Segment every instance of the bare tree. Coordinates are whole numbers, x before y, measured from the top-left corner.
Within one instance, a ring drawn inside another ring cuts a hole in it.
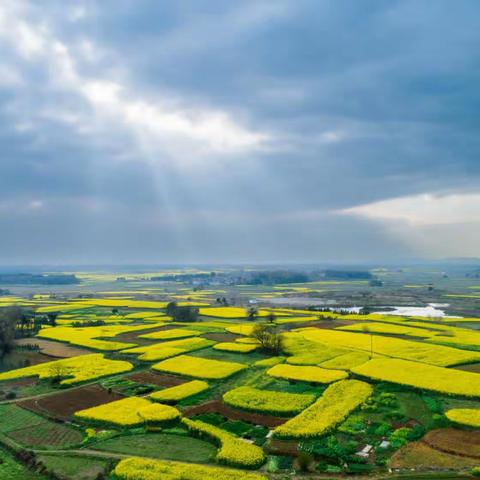
[[[261,350],[265,352],[273,355],[277,355],[281,353],[283,348],[283,340],[281,334],[277,332],[276,327],[272,327],[272,325],[264,324],[257,324],[252,332],[252,336],[259,341]]]

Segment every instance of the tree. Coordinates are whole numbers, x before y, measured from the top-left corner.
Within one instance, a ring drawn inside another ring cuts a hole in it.
[[[364,325],[362,328],[363,333],[370,334],[370,357],[372,360],[373,356],[373,335],[370,329],[367,325]]]
[[[5,354],[9,352],[13,344],[15,336],[15,332],[17,323],[21,323],[21,319],[23,318],[23,310],[19,307],[10,307],[0,312],[0,358],[2,358]]]
[[[63,365],[61,363],[55,362],[50,366],[49,372],[50,374],[50,381],[55,384],[58,383],[66,377],[67,377],[69,373],[67,368]]]
[[[58,314],[57,312],[48,312],[47,315],[49,322],[52,327],[56,326],[56,321]]]
[[[274,355],[278,355],[282,352],[283,346],[283,340],[281,334],[277,332],[276,327],[272,327],[272,325],[262,324],[257,324],[254,328],[252,333],[252,337],[259,341],[260,345],[260,349],[265,352]]]
[[[255,320],[258,313],[257,308],[252,306],[246,309],[247,316],[250,321],[254,321]]]
[[[171,302],[169,302],[166,307],[166,314],[173,317],[174,315],[174,313],[177,308],[177,303],[173,301]]]
[[[180,322],[194,322],[198,320],[198,316],[199,312],[198,308],[193,307],[189,306],[178,306],[175,302],[171,302],[166,306],[166,311],[167,315],[171,316],[175,321]]]

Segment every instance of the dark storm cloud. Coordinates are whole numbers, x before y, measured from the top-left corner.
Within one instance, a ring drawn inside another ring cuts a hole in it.
[[[404,227],[412,241],[393,235],[388,225],[358,217],[337,215],[337,211],[391,198],[438,192],[458,194],[478,191],[480,172],[479,106],[480,60],[478,18],[480,10],[477,0],[443,1],[232,1],[135,2],[130,0],[80,1],[70,6],[59,0],[41,2],[7,1],[0,7],[0,219],[2,263],[88,262],[195,261],[298,261],[383,259],[425,253],[425,242],[416,244],[414,227]]]

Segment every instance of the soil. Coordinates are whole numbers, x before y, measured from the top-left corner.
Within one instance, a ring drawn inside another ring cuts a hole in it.
[[[158,342],[158,340],[152,339],[140,338],[140,336],[145,334],[164,330],[168,330],[174,328],[179,328],[171,325],[166,325],[164,326],[145,329],[131,332],[123,333],[116,336],[114,338],[115,341],[129,343],[134,343],[140,346],[150,345]],[[112,338],[108,338],[108,340],[112,340]]]
[[[211,340],[218,342],[234,342],[236,339],[241,337],[242,336],[230,333],[207,333],[202,335],[202,337]]]
[[[276,427],[286,422],[287,418],[278,417],[270,415],[266,415],[250,412],[248,412],[232,408],[228,406],[221,400],[214,400],[195,406],[186,408],[183,412],[185,416],[190,417],[205,413],[217,413],[232,420],[243,420],[258,425],[262,425],[269,428]]]
[[[271,439],[264,447],[267,453],[275,455],[294,456],[292,457],[298,456],[298,442],[290,440],[285,440]]]
[[[476,373],[480,373],[480,363],[475,363],[471,364],[461,365],[454,367],[452,367],[458,370],[467,371]]]
[[[172,375],[166,374],[161,374],[148,371],[131,374],[125,377],[127,379],[138,383],[156,385],[162,387],[170,387],[180,385],[185,383],[189,381],[189,380]]]
[[[446,428],[430,431],[423,437],[422,442],[434,449],[449,454],[472,458],[476,459],[480,459],[480,430],[463,430],[452,428]]]
[[[405,469],[418,471],[437,470],[471,468],[478,464],[478,460],[468,457],[464,457],[456,455],[452,455],[432,448],[421,441],[409,443],[394,453],[389,463],[390,467],[396,469]]]
[[[35,344],[39,346],[41,354],[51,357],[60,358],[69,358],[81,355],[92,353],[92,351],[72,346],[68,344],[59,342],[51,341],[39,338],[24,338],[16,340],[16,345]],[[45,361],[51,361],[51,358],[46,358]]]
[[[99,385],[90,385],[61,392],[48,396],[17,402],[19,406],[64,422],[70,419],[76,411],[93,407],[120,399],[124,397],[116,393],[108,393],[108,391]]]

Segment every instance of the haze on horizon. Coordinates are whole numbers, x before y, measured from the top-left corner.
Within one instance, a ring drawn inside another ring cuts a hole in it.
[[[373,0],[182,1],[118,0],[64,2],[60,0],[2,0],[0,8],[0,265],[55,264],[196,263],[374,261],[419,257],[480,257],[480,140],[479,136],[480,78],[479,1]]]

